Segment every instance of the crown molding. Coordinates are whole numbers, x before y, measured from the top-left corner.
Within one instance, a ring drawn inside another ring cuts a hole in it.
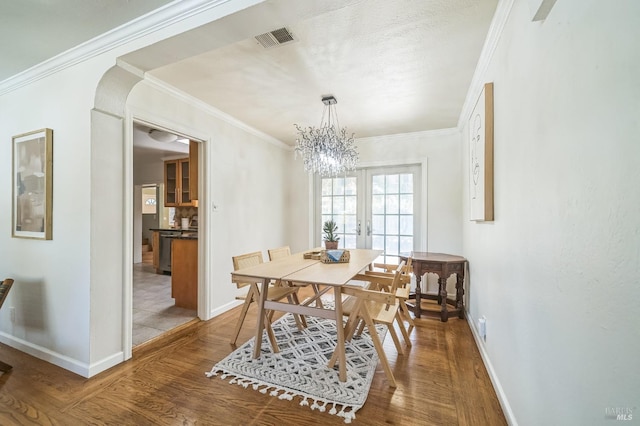
[[[366,137],[360,138],[356,138],[356,142],[361,142],[365,143],[370,142],[375,142],[383,138],[386,141],[392,141],[401,139],[405,139],[408,137],[422,138],[423,137],[440,137],[444,136],[457,135],[460,133],[460,129],[457,127],[451,127],[453,128],[448,128],[405,133],[386,135]]]
[[[55,56],[11,77],[0,82],[0,95],[10,92],[108,51],[203,12],[237,0],[178,0],[159,8]]]
[[[494,54],[515,0],[500,0],[495,13],[477,65],[458,121],[457,127],[461,132],[471,113],[473,107],[481,92],[485,82],[484,80],[486,71]]]
[[[143,80],[149,85],[167,94],[195,107],[229,124],[255,136],[282,149],[289,150],[293,150],[293,147],[251,126],[220,110],[165,82],[147,74]]]

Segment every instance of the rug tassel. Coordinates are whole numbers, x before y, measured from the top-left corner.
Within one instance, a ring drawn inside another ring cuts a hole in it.
[[[333,403],[333,406],[329,412],[329,414],[334,415],[337,413],[336,407],[336,403]]]
[[[313,410],[317,409],[318,407],[319,409],[319,405],[318,405],[316,400],[314,400],[313,404],[309,407]]]
[[[213,376],[217,376],[217,373],[212,371],[208,371],[210,372],[205,372],[205,376],[209,378]]]
[[[344,420],[345,418],[345,423],[349,424],[352,420],[356,418],[356,416],[353,410],[350,411],[345,413]]]
[[[305,396],[303,400],[300,403],[301,406],[309,406],[309,403],[306,396]]]
[[[327,403],[326,401],[324,404],[319,406],[318,409],[320,412],[324,412],[326,411],[326,407]]]

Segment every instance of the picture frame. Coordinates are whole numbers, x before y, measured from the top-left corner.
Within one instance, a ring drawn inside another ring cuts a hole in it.
[[[494,124],[494,114],[493,83],[486,83],[483,88],[473,109],[469,121],[469,172],[470,176],[469,183],[470,221],[494,221],[494,176],[493,172]]]
[[[52,239],[53,164],[53,129],[44,128],[12,137],[12,237],[48,240]]]

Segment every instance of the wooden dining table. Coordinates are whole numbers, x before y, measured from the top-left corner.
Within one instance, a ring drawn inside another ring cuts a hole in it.
[[[257,302],[258,311],[253,358],[258,358],[261,352],[262,336],[266,310],[274,310],[335,320],[337,332],[337,351],[340,381],[346,381],[345,329],[343,325],[342,294],[342,287],[350,281],[356,275],[368,267],[381,255],[382,251],[363,249],[350,249],[350,259],[348,263],[324,263],[319,260],[304,258],[303,253],[298,253],[282,258],[247,268],[237,270],[231,273],[233,282],[254,282],[260,285],[260,296]],[[309,306],[309,304],[293,304],[266,300],[267,288],[272,280],[294,283],[323,285],[333,289],[335,303],[333,309]]]

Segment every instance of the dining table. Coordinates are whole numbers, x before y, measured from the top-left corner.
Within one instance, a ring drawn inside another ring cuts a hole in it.
[[[369,267],[383,252],[379,250],[361,249],[349,249],[350,255],[349,261],[344,263],[333,262],[325,263],[318,259],[305,258],[304,252],[298,253],[272,261],[237,270],[231,273],[233,282],[254,282],[259,285],[260,295],[257,302],[258,310],[253,358],[259,358],[261,352],[262,336],[265,325],[265,311],[270,310],[279,311],[308,316],[313,316],[328,319],[335,321],[337,333],[337,355],[340,381],[346,381],[345,331],[343,323],[342,294],[342,288],[358,274]],[[294,304],[267,300],[267,289],[272,281],[288,282],[294,284],[311,284],[320,285],[333,290],[334,298],[334,306],[332,310],[325,307],[312,306],[307,302]]]

